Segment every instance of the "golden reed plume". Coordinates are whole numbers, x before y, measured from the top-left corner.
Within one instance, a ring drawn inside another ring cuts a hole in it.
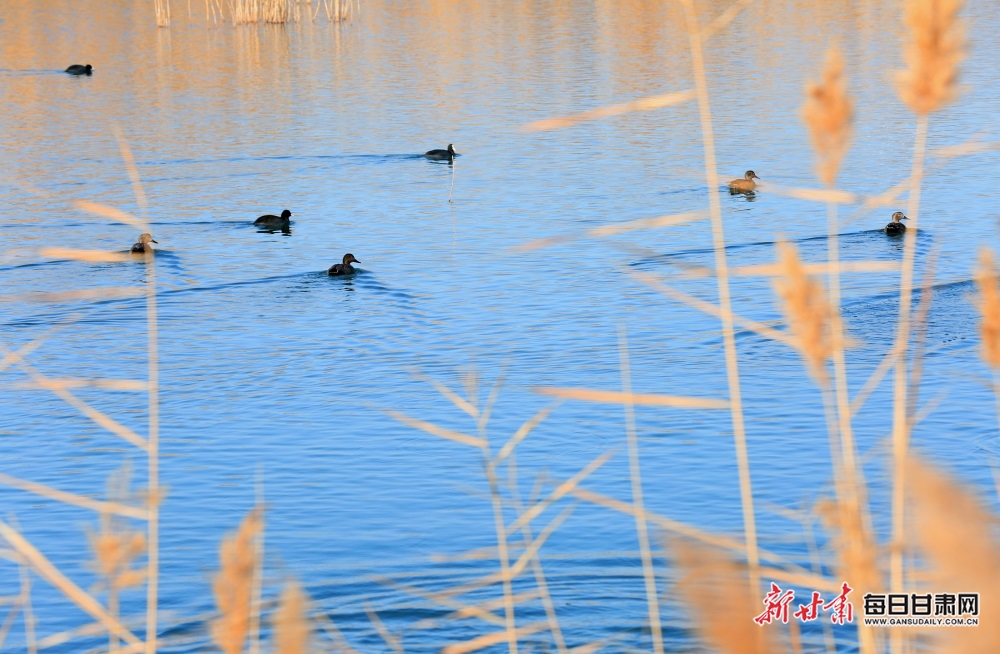
[[[310,633],[310,629],[307,617],[307,597],[299,585],[293,582],[287,585],[281,595],[280,604],[274,616],[275,646],[275,654],[307,654],[309,650],[308,644]]]
[[[145,580],[145,570],[132,568],[131,563],[146,552],[146,541],[144,533],[117,528],[109,521],[102,520],[102,528],[100,533],[90,535],[90,542],[94,555],[95,566],[108,581],[109,587],[118,590],[141,585]]]
[[[935,651],[941,654],[965,654],[977,652],[1000,652],[1000,578],[996,575],[1000,567],[1000,548],[995,529],[997,517],[989,512],[974,494],[928,465],[912,458],[908,461],[908,475],[914,481],[906,486],[912,503],[915,540],[921,555],[929,567],[923,592],[979,592],[980,625],[973,628],[956,628],[939,630],[940,641]]]
[[[773,284],[776,292],[782,301],[782,307],[797,347],[805,360],[809,371],[818,382],[825,383],[828,379],[825,364],[833,353],[834,345],[830,327],[832,313],[823,285],[808,275],[794,245],[781,240],[777,245],[781,275],[775,278]]]
[[[248,636],[251,619],[253,582],[257,565],[255,541],[263,526],[263,512],[258,508],[253,510],[245,517],[236,533],[225,538],[220,545],[220,558],[221,568],[213,582],[213,588],[220,617],[211,624],[211,633],[216,643],[225,654],[240,654]]]
[[[927,114],[940,108],[957,95],[958,65],[964,57],[964,40],[962,26],[957,16],[963,5],[964,0],[907,0],[905,20],[911,31],[912,39],[905,51],[907,69],[901,72],[899,89],[901,98],[917,114]]]
[[[848,149],[851,135],[851,123],[853,115],[853,103],[847,94],[843,59],[839,50],[835,47],[828,51],[820,83],[810,82],[806,88],[807,99],[803,111],[803,118],[809,130],[813,146],[818,158],[817,169],[817,176],[826,186],[833,186],[843,159]]]
[[[980,310],[982,317],[980,325],[980,332],[982,343],[982,359],[993,368],[1000,368],[1000,289],[998,285],[992,252],[984,247],[980,254],[980,264],[975,273],[975,278],[980,294]]]
[[[879,592],[882,588],[881,577],[877,557],[878,549],[865,523],[858,501],[844,501],[833,498],[822,500],[816,504],[816,512],[831,535],[831,543],[836,554],[836,563],[834,567],[841,579],[849,580],[859,597],[869,592]],[[850,497],[857,498],[863,489],[856,487]]]
[[[760,597],[755,597],[755,589],[751,588],[745,568],[714,548],[677,539],[671,545],[676,557],[676,563],[681,575],[677,583],[677,591],[686,601],[692,618],[702,639],[716,651],[725,654],[773,654],[782,650],[775,648],[769,630],[756,625],[752,618],[761,612]]]

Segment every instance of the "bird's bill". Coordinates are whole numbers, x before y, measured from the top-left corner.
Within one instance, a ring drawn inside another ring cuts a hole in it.
[[[150,239],[150,242],[158,244],[158,242],[152,239]]]

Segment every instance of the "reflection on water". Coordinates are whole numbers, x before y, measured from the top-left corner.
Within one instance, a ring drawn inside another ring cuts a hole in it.
[[[459,556],[496,543],[479,452],[402,427],[383,412],[395,409],[451,430],[475,432],[475,425],[415,372],[461,387],[459,371],[474,365],[487,383],[504,376],[488,435],[500,444],[547,403],[535,385],[620,389],[618,328],[627,324],[635,391],[725,398],[727,389],[717,322],[639,285],[626,271],[657,273],[698,298],[714,299],[712,233],[706,221],[514,253],[525,242],[640,218],[704,210],[706,193],[697,110],[692,103],[541,134],[520,130],[527,122],[692,86],[683,18],[673,2],[365,2],[360,19],[344,25],[210,26],[175,3],[172,29],[155,29],[151,5],[114,0],[86,12],[73,3],[9,0],[0,19],[0,236],[0,269],[4,280],[0,343],[17,348],[61,324],[28,358],[33,366],[57,378],[143,379],[146,354],[144,299],[38,303],[28,294],[144,284],[145,266],[37,259],[37,248],[52,245],[123,252],[139,233],[74,208],[82,198],[141,214],[112,129],[119,126],[136,157],[155,238],[161,332],[164,507],[162,599],[180,652],[205,645],[205,629],[182,619],[212,609],[208,583],[220,539],[255,501],[258,479],[267,500],[267,570],[299,578],[354,644],[365,651],[383,646],[363,609],[367,600],[410,647],[426,649],[482,634],[478,625],[451,622],[440,630],[412,628],[447,611],[372,579],[379,574],[433,591],[495,570],[495,561]],[[841,185],[864,196],[881,193],[909,175],[913,122],[891,89],[891,72],[901,66],[898,6],[889,2],[755,4],[710,41],[707,57],[722,180],[751,168],[779,186],[814,186],[812,154],[798,117],[804,81],[815,75],[828,41],[840,40],[859,109],[854,142]],[[993,400],[976,357],[975,311],[966,296],[974,249],[997,241],[992,197],[978,190],[1000,173],[995,154],[931,161],[917,259],[936,258],[923,397],[948,397],[916,428],[915,445],[975,483],[990,484],[983,460],[997,452]],[[829,488],[830,470],[821,401],[795,352],[747,332],[738,338],[755,494],[762,507],[808,505]],[[581,504],[542,549],[547,579],[570,646],[608,637],[644,648],[645,596],[632,517]],[[643,407],[637,423],[648,508],[705,529],[737,534],[743,523],[727,413]],[[120,444],[50,394],[24,388],[26,377],[6,369],[0,423],[4,472],[83,494],[97,494],[122,458]],[[826,207],[765,192],[731,195],[719,188],[732,266],[772,263],[779,236],[795,242],[807,263],[826,259]],[[564,403],[518,447],[519,493],[568,477],[624,439],[623,418],[614,406]],[[998,16],[985,1],[968,6],[971,53],[961,102],[932,119],[930,150],[990,129],[982,117],[996,115]],[[892,345],[897,307],[894,273],[852,273],[843,278],[845,319],[857,345],[848,356],[852,391],[858,390]],[[44,552],[84,585],[92,578],[80,549],[92,514],[2,489],[3,504]],[[843,210],[842,260],[899,262],[903,245],[880,232],[894,207],[854,212]],[[878,453],[891,424],[887,386],[881,386],[857,415],[856,431],[877,511],[886,506],[886,480]],[[742,275],[732,282],[739,314],[773,325],[780,321],[769,278]],[[143,395],[82,387],[79,395],[139,431],[146,419]],[[797,560],[807,557],[800,528],[764,507],[758,516],[764,545]],[[618,455],[590,477],[586,487],[625,500],[631,497],[627,457]],[[80,624],[52,589],[38,586],[33,606],[50,633]],[[663,606],[672,647],[691,645],[682,609],[669,600]],[[288,206],[295,224],[286,232],[255,229],[257,216]],[[350,251],[365,263],[352,279],[330,278],[325,270]],[[449,142],[464,156],[454,166],[435,165],[421,154]],[[545,619],[540,603],[518,607],[518,624]],[[94,64],[94,76],[74,78],[61,71],[78,60]],[[729,3],[707,2],[706,16],[719,16]],[[495,599],[494,590],[471,593],[467,601]]]

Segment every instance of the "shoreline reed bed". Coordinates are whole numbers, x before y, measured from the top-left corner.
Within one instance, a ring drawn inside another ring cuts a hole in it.
[[[224,22],[230,22],[233,26],[255,24],[277,24],[300,23],[304,17],[315,22],[321,13],[329,24],[338,24],[352,19],[360,13],[360,0],[316,0],[315,5],[312,0],[224,0],[205,0],[205,21],[214,25]],[[154,0],[158,27],[169,27],[169,0]],[[161,22],[161,11],[166,11],[167,17],[166,22]],[[161,10],[161,4],[166,5],[166,9]]]
[[[619,332],[621,389],[538,388],[538,394],[559,398],[499,442],[489,430],[490,420],[505,377],[500,373],[484,399],[482,381],[473,369],[461,375],[462,393],[433,378],[427,382],[471,422],[467,430],[448,429],[397,410],[385,413],[403,425],[472,450],[480,457],[496,543],[490,551],[467,553],[491,561],[490,571],[443,589],[386,581],[402,593],[452,613],[433,622],[432,628],[445,631],[452,621],[475,619],[487,632],[458,642],[442,642],[441,652],[459,654],[500,647],[511,653],[553,647],[561,654],[591,654],[629,636],[654,652],[664,652],[664,585],[673,581],[658,568],[652,542],[659,537],[679,576],[674,590],[688,603],[686,628],[719,652],[734,653],[806,652],[807,638],[796,622],[760,627],[751,621],[761,608],[765,579],[832,593],[848,578],[858,594],[931,588],[979,590],[985,617],[980,628],[946,630],[930,643],[923,633],[867,627],[824,629],[826,650],[871,654],[934,651],[947,653],[1000,651],[1000,583],[981,574],[1000,565],[1000,544],[992,526],[997,520],[970,491],[912,454],[909,447],[923,362],[921,336],[929,311],[930,272],[923,273],[928,303],[913,310],[917,228],[929,114],[957,96],[957,66],[963,55],[958,0],[906,0],[906,21],[912,31],[899,96],[916,113],[916,133],[910,177],[895,187],[907,188],[911,228],[906,232],[900,278],[897,336],[881,364],[851,399],[846,355],[850,342],[840,306],[841,274],[880,269],[877,262],[840,263],[837,177],[850,144],[855,105],[847,92],[845,63],[836,48],[828,52],[819,83],[807,83],[803,116],[817,159],[817,178],[825,189],[790,189],[805,198],[827,205],[827,262],[803,263],[793,245],[779,241],[774,265],[733,269],[728,263],[705,54],[706,44],[750,4],[737,0],[720,18],[703,28],[694,0],[680,0],[692,59],[692,89],[533,123],[531,130],[567,129],[585,121],[697,102],[708,190],[707,211],[590,229],[578,238],[605,238],[639,229],[665,229],[707,218],[712,229],[716,301],[704,301],[673,288],[670,280],[637,273],[631,277],[681,304],[719,319],[728,389],[724,399],[632,392],[627,331]],[[33,343],[16,350],[0,344],[4,367],[12,364],[103,427],[146,453],[149,485],[140,498],[129,492],[125,473],[110,482],[107,500],[97,500],[3,475],[0,483],[98,512],[102,529],[91,537],[96,565],[107,588],[107,606],[63,576],[15,527],[0,521],[0,532],[19,571],[19,590],[0,626],[0,644],[16,620],[23,621],[29,651],[36,640],[31,601],[31,573],[54,586],[97,622],[90,636],[106,635],[109,651],[156,651],[160,643],[158,609],[159,400],[155,266],[146,255],[148,378],[141,383],[149,392],[149,434],[139,435],[25,363]],[[832,492],[817,501],[803,519],[813,564],[808,567],[759,545],[744,402],[742,398],[736,325],[798,351],[822,398],[830,451]],[[743,520],[738,537],[709,533],[647,509],[635,412],[642,406],[665,406],[684,411],[726,410],[729,414]],[[619,633],[585,643],[562,625],[541,554],[547,541],[564,524],[579,501],[633,517],[647,611],[643,625],[623,624]],[[359,651],[320,607],[311,607],[305,587],[289,581],[275,604],[258,599],[263,577],[263,509],[258,506],[220,546],[220,570],[212,582],[218,609],[204,629],[226,654],[262,650],[293,654],[321,649],[355,653]],[[564,480],[539,480],[527,499],[518,490],[517,449],[563,400],[620,405],[631,492],[627,500],[600,495],[583,484],[617,453],[609,449]],[[880,542],[872,526],[872,510],[851,420],[889,369],[894,369],[891,468],[890,539]],[[982,358],[991,370],[1000,421],[1000,292],[991,252],[984,251],[975,275],[980,301]],[[737,314],[729,285],[738,275],[770,275],[785,317],[783,330]],[[298,5],[284,0],[227,0],[234,24],[299,21]],[[122,615],[119,592],[146,583],[145,640]],[[403,654],[406,641],[368,605],[364,607],[374,631],[390,650]],[[146,221],[107,207],[86,204],[82,209],[138,227]],[[127,145],[118,138],[135,193],[145,214],[144,194]],[[323,0],[313,10],[342,21],[346,1]],[[114,253],[64,250],[58,256],[104,262]],[[811,523],[824,524],[828,556],[816,555]],[[526,605],[537,602],[545,610],[543,621],[525,622]],[[205,16],[222,16],[221,0],[207,0]],[[261,636],[256,626],[268,611],[272,632]],[[555,241],[527,245],[537,250]],[[145,568],[132,567],[145,556]],[[133,526],[145,522],[145,534]]]
[[[171,23],[170,8],[170,0],[154,0],[154,12],[157,26],[169,28]]]

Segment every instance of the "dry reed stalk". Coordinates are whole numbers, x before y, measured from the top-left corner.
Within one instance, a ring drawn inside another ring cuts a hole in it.
[[[344,654],[361,654],[357,649],[351,646],[335,623],[323,612],[319,612],[315,617],[316,621],[323,630],[334,642],[335,646],[335,650]]]
[[[769,629],[756,625],[752,618],[761,612],[759,607],[760,597],[755,597],[756,587],[749,584],[747,571],[714,549],[700,545],[694,545],[678,539],[672,543],[680,576],[676,586],[677,593],[686,600],[692,618],[703,640],[719,652],[726,654],[774,654],[780,650],[775,647]]]
[[[695,94],[691,91],[682,91],[644,98],[599,108],[568,116],[541,120],[525,125],[524,129],[528,131],[547,131],[561,129],[573,126],[581,122],[606,118],[633,112],[653,110],[672,106],[686,102],[694,98]]]
[[[525,569],[548,539],[563,523],[573,511],[575,507],[571,506],[562,512],[548,524],[522,553],[513,564],[498,572],[490,573],[474,580],[456,585],[436,593],[436,597],[446,598],[464,594],[485,587],[498,583],[508,583],[519,576]],[[514,595],[504,595],[505,609],[509,601],[512,607]]]
[[[367,601],[365,604],[365,612],[376,631],[388,647],[398,654],[405,654],[400,638],[392,634],[375,611]]]
[[[258,507],[248,513],[235,534],[225,537],[220,546],[220,570],[213,582],[213,590],[220,615],[211,625],[211,633],[215,642],[225,654],[239,654],[243,649],[249,632],[251,617],[253,581],[258,562],[254,541],[263,528],[263,511]]]
[[[729,409],[729,402],[725,400],[654,394],[639,394],[628,392],[623,392],[551,387],[537,387],[533,389],[536,393],[560,398],[603,403],[661,406],[698,409]]]
[[[629,468],[635,525],[640,548],[640,555],[646,594],[649,623],[654,653],[663,654],[663,638],[655,573],[650,548],[648,530],[644,507],[642,485],[640,457],[636,432],[634,405],[627,398],[623,403],[629,459]],[[632,395],[627,333],[623,325],[619,330],[619,353],[623,394],[628,398]]]
[[[600,237],[616,235],[636,230],[653,229],[683,224],[704,219],[708,216],[701,212],[693,212],[660,216],[651,218],[647,218],[606,225],[586,230],[582,235],[594,237]],[[536,239],[512,248],[511,252],[518,253],[537,250],[570,242],[582,237],[575,233],[559,236]]]
[[[49,378],[46,388],[95,388],[107,390],[126,391],[148,391],[148,385],[145,381],[122,379],[94,378]],[[28,389],[39,388],[33,384],[27,383],[16,385],[16,387]]]
[[[1000,579],[996,576],[1000,567],[1000,545],[995,534],[996,517],[986,510],[976,496],[933,468],[911,458],[908,462],[908,471],[913,483],[908,486],[908,494],[913,503],[913,515],[917,546],[930,567],[927,588],[936,592],[979,592],[980,625],[974,628],[957,628],[937,630],[941,636],[939,652],[943,654],[962,654],[1000,651]]]
[[[80,638],[88,638],[105,635],[107,632],[106,628],[99,622],[91,622],[72,629],[67,630],[48,635],[38,640],[38,649],[47,649],[56,647]],[[120,648],[112,651],[122,651],[122,649],[128,649],[131,651],[142,651],[134,648]],[[136,622],[136,626],[141,626],[135,618],[122,623]]]
[[[339,23],[348,20],[352,10],[352,3],[348,0],[323,0],[317,6],[313,16],[313,21],[317,17],[321,8],[325,10],[325,14],[328,22],[333,23]]]
[[[154,0],[154,9],[156,21],[158,27],[170,27],[170,0]]]
[[[962,57],[963,39],[957,15],[963,4],[962,0],[908,0],[906,7],[906,21],[911,30],[912,40],[905,53],[909,68],[900,77],[900,94],[917,115],[917,120],[907,209],[910,225],[905,234],[902,272],[900,276],[899,313],[896,338],[898,345],[893,392],[893,449],[894,457],[892,511],[893,524],[892,539],[897,545],[905,541],[905,516],[906,468],[911,427],[908,402],[907,351],[909,343],[915,255],[919,215],[921,186],[924,168],[928,122],[928,113],[938,109],[955,96],[957,91],[957,66]],[[903,583],[903,564],[901,547],[893,547],[890,563],[890,591],[900,593]],[[899,630],[892,631],[892,650],[897,653],[901,646]]]
[[[499,490],[499,484],[493,467],[487,464],[485,468],[494,515],[494,526],[496,535],[504,600],[505,618],[505,625],[509,654],[518,654],[518,639],[513,595],[512,580],[515,575],[510,560],[502,501]],[[490,447],[485,428],[486,424],[483,419],[478,422],[484,460],[488,462],[491,458]]]
[[[53,303],[95,301],[104,301],[112,299],[120,299],[144,296],[145,290],[133,287],[101,287],[89,290],[50,292],[37,292],[14,296],[6,296],[1,299],[7,301]]]
[[[385,410],[386,414],[401,423],[432,435],[475,447],[482,448],[484,443],[482,439],[459,432],[442,428],[428,422],[410,417],[400,412],[392,410]]]
[[[995,370],[1000,369],[1000,287],[997,282],[997,273],[995,268],[993,254],[989,249],[983,248],[980,252],[979,265],[975,272],[975,279],[979,292],[979,309],[982,319],[980,323],[981,351],[982,360]]]
[[[899,74],[899,91],[901,97],[915,113],[925,115],[939,109],[945,104],[954,99],[957,93],[958,65],[964,57],[964,41],[962,25],[957,18],[965,0],[907,0],[905,17],[912,39],[905,51],[906,69]]]
[[[860,597],[869,592],[878,592],[882,585],[878,570],[877,547],[865,520],[858,501],[858,493],[841,493],[841,498],[819,502],[816,508],[826,527],[833,535],[833,546],[838,555],[836,568],[840,578],[850,581],[856,592],[855,596]]]
[[[132,430],[87,403],[68,390],[57,385],[51,384],[46,376],[25,362],[17,352],[11,350],[4,345],[0,343],[0,352],[5,358],[12,359],[39,386],[50,390],[56,395],[88,417],[96,424],[143,450],[147,450],[149,444]]]
[[[782,308],[798,349],[806,363],[810,374],[824,387],[828,380],[826,362],[831,356],[836,345],[831,329],[832,311],[823,286],[807,275],[794,245],[782,240],[776,246],[784,276],[773,280],[774,289],[782,301]]]
[[[72,260],[95,263],[119,263],[133,260],[129,256],[120,253],[97,250],[93,250],[53,247],[38,249],[38,254],[43,257],[64,260]]]
[[[821,287],[813,282],[819,292],[812,299],[807,288],[809,282],[803,275],[798,284],[801,296],[797,300],[800,323],[809,327],[801,330],[800,339],[808,350],[814,375],[823,384],[824,406],[827,417],[837,499],[825,513],[828,526],[834,530],[842,577],[851,580],[860,595],[877,590],[879,581],[863,476],[857,466],[845,355],[845,330],[841,313],[839,226],[837,202],[830,197],[827,206],[827,245],[829,302],[823,297]],[[831,48],[827,54],[821,81],[807,85],[803,118],[809,130],[817,161],[817,175],[829,192],[833,189],[844,157],[849,147],[852,128],[853,103],[846,90],[843,59],[838,48]],[[872,630],[863,624],[858,625],[858,637],[861,653],[869,654],[877,650]],[[832,387],[826,385],[825,354],[833,361],[834,377]],[[794,267],[792,254],[788,255],[790,268]],[[796,302],[788,301],[789,313],[794,313],[790,306]],[[829,338],[828,349],[824,343],[825,337]]]
[[[94,557],[93,563],[96,570],[106,579],[108,598],[108,613],[116,619],[120,619],[120,591],[132,587],[141,585],[145,579],[145,571],[141,569],[132,569],[132,562],[146,552],[146,541],[142,532],[132,531],[115,522],[110,515],[104,514],[101,518],[101,529],[99,533],[89,534],[89,538]],[[113,650],[119,646],[117,634],[111,633],[109,637],[109,648]]]
[[[155,259],[148,252],[144,257],[146,281],[147,363],[147,391],[148,405],[147,426],[148,434],[143,443],[147,461],[147,504],[146,629],[145,654],[155,654],[157,650],[158,615],[159,553],[159,504],[163,496],[159,484],[159,370],[157,285]],[[141,225],[148,225],[148,206],[140,175],[130,148],[120,129],[115,125],[113,128],[123,161],[129,176],[134,195],[143,215]],[[134,217],[113,208],[95,205],[86,207],[93,212],[101,212],[123,222],[135,221]],[[169,23],[169,0],[164,1]]]
[[[140,231],[151,231],[147,222],[117,208],[94,202],[82,200],[76,200],[72,202],[75,207],[86,213],[110,219],[133,227]],[[145,199],[144,195],[140,195],[141,201],[139,205],[145,207]]]
[[[831,48],[827,54],[821,81],[817,83],[809,83],[806,90],[807,100],[803,110],[803,119],[808,127],[818,161],[817,168],[817,176],[829,188],[833,187],[843,159],[849,147],[853,109],[853,103],[847,94],[844,76],[844,62],[838,48]]]
[[[561,400],[556,401],[538,412],[521,426],[500,450],[491,462],[495,467],[500,465],[506,458],[512,455],[515,449],[529,434],[535,427],[543,421],[561,404]]]
[[[308,654],[311,631],[307,617],[308,607],[308,598],[299,585],[293,582],[287,584],[281,595],[279,606],[274,616],[275,654]]]
[[[920,299],[914,314],[915,334],[913,348],[913,362],[910,374],[910,387],[908,391],[909,404],[908,411],[913,417],[914,427],[923,419],[918,415],[917,406],[920,385],[923,373],[929,318],[934,296],[935,269],[939,248],[935,246],[926,264],[921,285]],[[933,410],[933,401],[922,409],[919,413],[929,415],[929,411]]]
[[[701,35],[701,41],[704,42],[723,29],[743,11],[748,6],[754,2],[754,0],[735,0],[728,8],[706,27],[702,29]]]
[[[798,510],[792,518],[800,522],[802,526],[809,554],[811,571],[818,575],[822,574],[823,568],[820,558],[813,527],[814,515]],[[828,654],[836,654],[836,647],[831,625],[828,621],[823,621],[824,643]]]
[[[882,381],[885,376],[895,363],[898,355],[898,344],[894,344],[886,353],[878,365],[852,400],[850,409],[852,416],[857,414],[870,396]]]
[[[254,570],[251,592],[251,615],[249,629],[249,635],[250,641],[249,654],[260,654],[261,639],[260,634],[262,605],[263,575],[263,567],[265,544],[265,534],[263,529],[254,541],[256,566]],[[265,506],[264,492],[262,476],[262,472],[259,467],[257,473],[255,500],[257,508]]]
[[[540,557],[534,557],[531,562],[532,568],[536,583],[537,595],[541,600],[555,645],[559,654],[567,654],[565,640],[555,607],[553,603]],[[511,453],[508,459],[508,482],[515,509],[518,514],[523,513],[524,507],[518,485],[516,458],[513,454],[513,450],[519,440],[516,433],[508,442],[504,449],[510,446]],[[530,524],[525,524],[521,530],[525,548],[529,548],[534,539]],[[518,431],[530,431],[531,427],[525,428],[530,424],[540,422],[533,418]]]
[[[108,512],[101,512],[100,531],[96,533],[89,533],[88,537],[93,553],[92,567],[104,578],[107,590],[109,615],[120,621],[120,592],[125,589],[141,585],[145,579],[145,570],[131,568],[133,561],[146,552],[146,541],[142,532],[130,530],[120,518]],[[110,476],[108,483],[108,498],[116,503],[124,503],[130,494],[129,487],[131,472],[130,467],[127,463],[121,471]],[[109,650],[116,650],[120,641],[115,633],[109,633]]]
[[[634,278],[646,284],[658,292],[670,298],[688,305],[705,313],[720,318],[727,312],[735,325],[791,347],[795,347],[794,339],[787,334],[762,323],[744,317],[731,311],[726,312],[718,306],[694,296],[669,286],[653,275],[631,271],[623,271]]]
[[[98,500],[53,488],[39,483],[20,479],[0,472],[0,484],[12,487],[60,502],[85,508],[101,513],[105,513],[142,520],[148,518],[145,510],[119,502]]]
[[[810,275],[829,274],[837,271],[841,273],[848,272],[898,272],[900,264],[890,261],[855,261],[833,264],[829,262],[823,263],[810,263],[803,264],[803,270]],[[754,265],[734,267],[730,274],[734,276],[768,276],[773,277],[783,275],[782,266],[775,264],[760,264]]]
[[[459,643],[448,645],[441,649],[441,654],[465,654],[483,649],[503,642],[509,638],[508,632],[494,632]],[[541,622],[521,627],[515,630],[514,635],[515,640],[521,637],[544,631],[549,625],[545,622]]]
[[[758,570],[759,562],[755,513],[746,436],[735,335],[728,266],[725,248],[725,235],[718,189],[719,183],[711,107],[707,84],[701,31],[694,0],[680,0],[684,10],[686,28],[692,60],[692,69],[700,118],[711,221],[717,284],[729,395],[730,411],[737,460],[750,586],[755,589],[759,586]]]
[[[31,580],[28,568],[23,562],[19,561],[18,565],[21,588],[21,593],[24,616],[23,620],[24,624],[26,647],[28,654],[35,654],[37,650],[36,623],[31,596]]]
[[[851,581],[861,594],[877,590],[879,581],[869,520],[864,506],[866,494],[856,463],[843,349],[843,329],[839,314],[828,301],[821,284],[807,276],[794,247],[783,241],[778,244],[785,273],[783,280],[775,280],[775,286],[784,301],[785,314],[812,376],[821,384],[827,420],[837,499],[827,505],[823,513],[829,528],[837,534],[836,542],[842,577]],[[866,653],[875,652],[875,641],[871,630],[860,624],[858,629],[861,652]],[[831,253],[833,286],[839,290],[838,258]],[[829,384],[826,362],[831,357],[835,359],[835,377],[833,389]],[[831,204],[830,232],[836,234],[836,213]],[[834,237],[827,241],[831,249],[839,247]]]
[[[3,355],[0,359],[0,372],[4,371],[11,365],[24,360],[29,355],[40,346],[50,337],[76,323],[83,315],[78,313],[60,322],[53,325],[26,344],[8,354]]]
[[[115,633],[129,644],[135,650],[143,648],[143,643],[110,614],[95,598],[70,580],[38,550],[14,528],[0,521],[0,534],[20,556],[26,566],[30,566],[38,575],[84,611],[103,624],[108,631]]]
[[[610,459],[615,454],[614,450],[609,450],[588,463],[583,469],[566,481],[561,483],[544,499],[531,506],[529,510],[520,515],[508,529],[511,533],[519,529],[523,525],[531,522],[555,502],[570,493],[585,479]]]
[[[445,384],[436,379],[429,377],[418,372],[414,372],[414,376],[425,381],[430,384],[443,396],[450,401],[457,407],[474,419],[478,419],[480,415],[478,408],[469,401],[458,394]]]
[[[437,603],[454,611],[448,617],[456,619],[477,618],[495,626],[505,627],[505,620],[492,612],[496,609],[503,608],[507,598],[502,597],[473,605],[466,605],[448,596],[440,595],[438,591],[431,591],[418,587],[401,583],[386,579],[377,580],[382,585]],[[538,598],[538,594],[535,590],[513,595],[514,604],[520,604]]]
[[[0,627],[0,650],[1,650],[8,634],[13,626],[17,617],[21,611],[24,604],[25,588],[22,579],[22,586],[21,591],[10,603],[10,607]]]

